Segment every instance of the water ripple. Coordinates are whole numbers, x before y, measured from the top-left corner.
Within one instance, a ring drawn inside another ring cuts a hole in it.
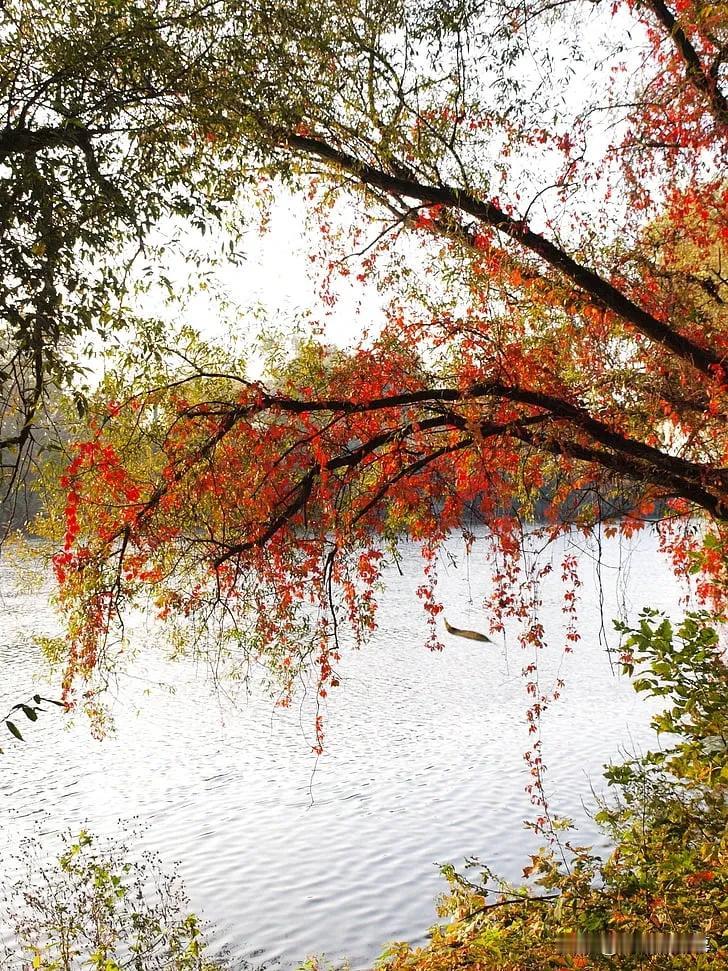
[[[524,787],[529,777],[522,755],[530,743],[524,717],[527,702],[520,671],[525,659],[511,638],[492,648],[452,639],[442,654],[423,649],[424,624],[415,590],[421,579],[415,550],[407,550],[402,563],[405,578],[392,574],[371,647],[342,661],[342,683],[327,708],[328,753],[315,764],[301,726],[310,731],[312,708],[279,710],[258,690],[236,709],[218,702],[193,665],[144,654],[122,680],[115,706],[118,733],[102,742],[93,741],[83,723],[65,725],[61,715],[50,712],[28,728],[28,743],[7,746],[0,783],[0,824],[7,839],[0,860],[5,868],[18,841],[40,824],[47,833],[87,825],[96,832],[114,834],[122,821],[140,817],[148,825],[137,849],[154,848],[168,861],[178,860],[195,908],[215,923],[213,942],[237,959],[289,968],[313,951],[350,959],[354,968],[365,967],[389,939],[420,941],[434,919],[433,900],[443,887],[435,864],[477,855],[508,877],[517,878],[535,844],[520,820],[533,815]],[[585,639],[566,660],[559,646],[541,656],[540,673],[545,684],[561,669],[566,685],[562,699],[545,714],[542,727],[553,809],[576,817],[584,840],[595,838],[595,829],[581,801],[599,781],[602,763],[650,742],[649,709],[625,681],[614,676],[598,640],[599,618],[595,589],[586,584],[581,626]],[[29,639],[36,624],[52,632],[55,622],[42,593],[14,590],[7,566],[1,576],[3,617],[0,703],[13,703],[33,690],[58,691],[39,680],[40,660]],[[679,601],[674,582],[657,558],[653,540],[644,537],[634,549],[630,591],[634,605],[670,606]],[[443,569],[438,589],[453,622],[482,627],[482,617],[469,598],[481,596],[459,570]],[[557,644],[562,643],[563,621],[557,581],[544,589],[543,617]],[[488,568],[475,560],[469,570],[487,586]],[[606,617],[616,614],[616,592],[607,590]],[[175,694],[151,687],[156,680],[175,685]],[[606,556],[617,562],[616,545],[605,543]]]

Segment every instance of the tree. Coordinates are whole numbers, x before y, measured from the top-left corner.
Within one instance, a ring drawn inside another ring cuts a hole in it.
[[[205,95],[195,93],[201,81],[200,66],[222,28],[212,4],[171,3],[155,16],[155,4],[88,2],[71,5],[41,0],[9,0],[0,10],[0,106],[3,122],[0,140],[0,461],[4,527],[10,528],[10,506],[44,440],[42,428],[54,414],[44,415],[45,406],[65,390],[82,416],[85,408],[85,370],[80,361],[86,342],[117,339],[135,323],[134,298],[151,283],[171,286],[163,273],[164,253],[178,245],[181,228],[204,230],[225,220],[227,202],[245,173],[232,163],[231,148],[214,150],[200,130]],[[190,267],[196,256],[187,246]]]
[[[600,3],[462,2],[265,2],[89,3],[80,16],[18,0],[8,5],[5,150],[13,174],[4,205],[12,286],[6,297],[9,353],[25,355],[16,430],[6,444],[23,448],[54,369],[73,370],[63,344],[91,327],[114,331],[128,316],[129,276],[121,266],[136,242],[153,270],[155,235],[171,216],[207,229],[229,210],[234,215],[281,183],[306,191],[318,227],[328,295],[335,295],[338,274],[384,293],[388,304],[380,327],[345,352],[310,341],[260,379],[196,351],[179,370],[157,358],[138,378],[126,375],[100,388],[62,478],[65,538],[54,563],[69,632],[65,698],[71,700],[76,678],[104,675],[128,604],[150,597],[161,617],[188,630],[214,630],[227,648],[266,660],[288,692],[304,664],[316,668],[321,697],[335,684],[341,624],[362,640],[373,625],[381,566],[403,536],[422,543],[425,578],[419,592],[437,638],[436,556],[439,543],[470,516],[485,522],[501,561],[489,607],[494,630],[510,615],[524,618],[522,642],[539,646],[544,636],[527,589],[519,595],[519,537],[523,518],[538,506],[548,537],[573,526],[629,530],[660,516],[664,545],[680,569],[700,572],[700,595],[721,607],[726,590],[726,276],[725,271],[728,30],[724,5],[692,0]],[[564,560],[565,608],[573,616],[575,566]],[[534,682],[533,731],[546,701]]]
[[[322,693],[331,679],[341,607],[360,637],[371,627],[381,558],[403,534],[422,541],[428,565],[421,595],[435,627],[434,550],[467,506],[490,526],[494,540],[512,561],[519,519],[546,490],[552,533],[569,520],[584,524],[622,516],[627,501],[632,523],[657,510],[675,522],[698,511],[711,522],[711,548],[687,538],[672,543],[675,555],[708,571],[704,592],[720,595],[728,470],[725,466],[725,163],[727,27],[720,4],[617,4],[607,13],[591,4],[347,4],[267,3],[89,4],[81,10],[19,1],[4,6],[6,128],[1,142],[9,176],[2,181],[9,400],[15,423],[4,444],[18,455],[28,446],[45,389],[76,374],[73,339],[94,329],[111,334],[131,318],[134,257],[154,274],[155,237],[173,216],[203,231],[243,205],[236,194],[252,182],[256,193],[274,177],[308,189],[332,275],[347,273],[359,246],[359,282],[384,288],[390,303],[378,335],[343,354],[311,346],[270,384],[231,370],[191,366],[148,391],[119,389],[76,448],[62,484],[67,491],[64,549],[54,561],[72,633],[67,680],[94,671],[111,625],[129,600],[150,589],[163,615],[226,616],[290,683],[304,656],[318,659]],[[352,196],[365,208],[362,216],[339,204]],[[499,595],[499,610],[523,610]],[[539,641],[537,621],[523,636]]]
[[[657,511],[675,525],[698,512],[710,523],[708,548],[685,533],[665,542],[683,564],[708,570],[703,593],[720,595],[724,570],[722,551],[728,483],[725,434],[726,277],[725,94],[728,28],[720,5],[688,2],[675,13],[660,3],[616,5],[608,15],[576,1],[557,8],[499,2],[487,5],[348,5],[250,4],[228,17],[224,3],[194,8],[195,34],[180,8],[171,40],[169,22],[147,10],[128,23],[149,33],[150,60],[162,45],[176,79],[128,97],[159,122],[147,157],[147,133],[131,141],[151,172],[180,125],[198,126],[194,165],[206,165],[205,152],[245,159],[246,172],[309,187],[333,275],[348,272],[358,245],[360,282],[386,288],[391,300],[379,335],[345,353],[311,345],[269,384],[237,372],[193,367],[149,391],[119,392],[76,449],[63,482],[67,492],[65,545],[55,562],[73,637],[68,677],[95,669],[111,623],[130,599],[150,590],[162,615],[235,617],[235,636],[265,655],[289,685],[304,656],[318,659],[322,693],[331,681],[339,620],[345,615],[361,637],[371,625],[381,558],[403,534],[423,542],[428,577],[420,592],[433,623],[439,609],[434,592],[434,549],[469,507],[490,526],[494,540],[512,561],[520,518],[545,491],[552,534],[569,522],[585,524],[621,517],[628,502],[630,525]],[[365,208],[362,218],[335,206],[353,194]],[[186,45],[210,41],[193,66]],[[501,595],[493,623],[515,607]],[[112,37],[107,46],[126,64],[123,44]],[[80,146],[75,161],[88,173],[89,155]],[[541,635],[536,621],[523,637],[537,642]],[[568,82],[583,84],[584,96],[573,98]],[[614,38],[596,53],[603,28]]]

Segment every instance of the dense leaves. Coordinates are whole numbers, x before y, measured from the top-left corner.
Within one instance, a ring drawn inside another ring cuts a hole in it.
[[[41,431],[59,420],[54,402],[59,388],[66,389],[81,416],[85,410],[85,379],[79,355],[89,340],[117,338],[136,321],[134,296],[151,284],[171,286],[163,268],[184,223],[187,232],[219,225],[244,171],[229,164],[231,149],[216,152],[205,137],[201,118],[206,78],[199,69],[222,28],[213,5],[167,4],[155,13],[156,4],[85,2],[72,5],[34,0],[10,0],[0,10],[0,269],[0,454],[2,465],[3,524],[11,520],[11,505],[38,449],[58,441],[58,433]],[[185,255],[191,270],[196,255],[188,244]]]

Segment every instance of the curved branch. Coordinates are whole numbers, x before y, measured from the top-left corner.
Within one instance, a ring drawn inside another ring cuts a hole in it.
[[[493,203],[479,199],[470,192],[449,186],[433,186],[400,176],[391,175],[350,155],[319,139],[279,130],[272,133],[278,144],[305,155],[317,157],[353,175],[365,186],[373,186],[393,195],[415,199],[426,205],[439,205],[460,210],[499,230],[558,270],[601,305],[611,310],[636,330],[708,376],[714,377],[717,369],[722,370],[724,358],[713,351],[697,344],[636,304],[596,272],[580,264],[561,248],[542,235],[533,231],[522,221],[510,216]]]
[[[453,388],[432,388],[377,398],[362,402],[343,399],[321,399],[309,401],[282,396],[263,394],[254,405],[243,406],[230,412],[224,424],[226,431],[233,426],[238,419],[269,410],[295,414],[328,412],[345,414],[359,414],[417,404],[463,403],[485,397],[499,398],[545,410],[555,418],[562,419],[580,428],[596,441],[609,448],[629,455],[662,469],[667,473],[690,479],[710,476],[720,488],[728,488],[728,470],[712,468],[666,452],[614,430],[608,425],[592,416],[587,409],[546,393],[503,384],[494,381],[475,384],[464,390]],[[194,414],[193,408],[187,414]]]
[[[685,65],[687,77],[692,85],[707,98],[713,115],[718,124],[728,131],[728,100],[719,90],[717,80],[709,70],[705,70],[698,53],[688,37],[666,4],[663,0],[645,0],[646,5],[650,8],[659,22],[669,34]]]
[[[212,561],[216,567],[241,554],[264,545],[289,523],[294,516],[303,510],[321,473],[354,468],[380,448],[398,439],[402,440],[416,432],[448,429],[476,429],[480,437],[510,437],[550,454],[570,457],[618,473],[634,480],[661,487],[668,485],[680,495],[719,518],[725,516],[728,500],[715,495],[701,484],[708,470],[704,466],[676,457],[612,431],[580,409],[548,396],[499,386],[500,396],[510,400],[545,408],[547,400],[551,404],[547,412],[503,423],[485,421],[472,423],[452,411],[380,433],[346,454],[337,455],[322,466],[310,468],[286,495],[290,500],[256,537],[229,546]],[[440,457],[471,447],[474,438],[466,437],[423,456],[407,465],[386,482],[357,514],[354,521],[358,521],[379,502],[396,482],[419,471]],[[528,430],[528,425],[541,424],[552,419],[566,421],[584,431],[595,441],[606,446],[607,450],[547,434]],[[439,389],[439,400],[461,400],[466,396],[452,389]],[[495,385],[489,388],[488,394],[494,394]],[[364,404],[360,411],[370,410]]]

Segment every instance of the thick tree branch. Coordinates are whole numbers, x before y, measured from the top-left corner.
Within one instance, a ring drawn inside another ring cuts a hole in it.
[[[67,126],[46,126],[35,129],[21,128],[6,128],[0,132],[0,159],[19,153],[35,153],[44,149],[62,146],[83,148],[88,142],[90,134],[87,129],[74,125]]]
[[[613,285],[592,270],[580,264],[562,249],[545,237],[531,230],[525,223],[510,216],[493,203],[479,199],[470,192],[453,187],[428,185],[411,179],[393,175],[366,163],[319,139],[278,131],[273,134],[278,143],[304,155],[317,157],[355,176],[363,185],[377,187],[392,195],[414,199],[426,205],[440,205],[460,210],[495,228],[540,257],[582,289],[601,305],[608,308],[639,332],[707,375],[712,376],[723,367],[724,359],[712,350],[697,344],[636,304]]]
[[[678,494],[719,518],[725,516],[728,497],[724,483],[721,492],[726,497],[718,496],[701,485],[709,471],[706,467],[668,454],[613,431],[577,407],[541,394],[491,384],[486,392],[514,401],[549,409],[545,414],[532,415],[506,423],[473,422],[452,411],[380,433],[351,451],[334,457],[321,467],[311,467],[289,492],[284,506],[255,537],[228,546],[213,562],[218,567],[238,555],[263,546],[287,525],[305,506],[322,471],[330,472],[357,467],[366,458],[396,440],[405,440],[416,432],[455,428],[466,431],[472,428],[482,437],[510,437],[551,454],[570,457],[658,487],[670,486]],[[424,455],[406,466],[384,483],[356,517],[357,522],[385,496],[391,486],[402,478],[415,474],[438,458],[474,445],[474,438],[468,437]],[[566,421],[584,431],[595,441],[608,448],[597,448],[554,433],[530,431],[528,424],[540,424],[552,419]],[[454,401],[473,398],[472,390],[464,394],[453,389],[440,389],[432,392],[438,401]],[[285,412],[286,402],[297,409],[301,403],[290,399],[279,399],[277,405]],[[323,402],[312,402],[315,410],[323,410]],[[359,407],[361,412],[370,410],[366,403]],[[328,401],[325,410],[332,410],[334,402]],[[380,399],[377,405],[386,400],[391,408],[391,399]]]
[[[646,5],[652,10],[659,22],[669,34],[686,67],[686,74],[691,84],[707,98],[712,114],[719,125],[728,131],[728,99],[722,95],[718,87],[717,78],[712,75],[710,69],[706,70],[701,61],[699,54],[666,4],[663,0],[645,0]]]
[[[322,467],[312,467],[288,494],[294,496],[283,509],[266,527],[259,535],[251,539],[228,547],[225,552],[214,560],[214,565],[218,567],[233,557],[254,548],[263,546],[290,521],[290,519],[303,509],[311,493],[315,481],[323,471],[331,472],[358,466],[366,458],[385,445],[398,438],[405,438],[415,432],[415,423],[410,423],[405,426],[382,432],[356,448],[333,458]],[[449,416],[438,416],[416,423],[417,430],[428,430],[451,427],[452,422]]]
[[[309,401],[282,396],[262,394],[254,405],[239,406],[227,412],[224,424],[227,432],[238,419],[267,411],[295,414],[330,412],[335,414],[352,415],[413,405],[466,403],[481,398],[499,398],[545,410],[555,418],[562,419],[586,432],[593,440],[611,449],[631,456],[673,475],[690,480],[702,478],[712,481],[723,490],[728,489],[728,470],[705,465],[666,452],[617,431],[605,423],[593,417],[587,409],[550,394],[493,381],[476,384],[464,390],[453,388],[439,388],[425,389],[363,401],[354,401],[346,399],[315,399]],[[193,417],[200,406],[195,406],[186,413]]]
[[[396,483],[415,474],[444,455],[460,451],[475,444],[473,438],[467,437],[451,445],[443,447],[405,466],[382,485],[378,491],[368,500],[364,507],[357,512],[353,522],[357,522],[366,516],[387,494]],[[539,415],[516,420],[499,426],[492,423],[483,423],[478,426],[478,437],[482,439],[502,434],[514,434],[516,430],[547,421],[549,416],[545,415]],[[464,422],[459,427],[466,428],[468,423]],[[456,420],[453,414],[451,419]]]
[[[564,456],[598,466],[638,482],[648,482],[652,485],[663,488],[667,485],[671,486],[677,495],[704,509],[718,519],[725,519],[728,512],[728,494],[722,499],[702,488],[698,483],[674,474],[666,473],[626,455],[597,449],[565,438],[519,431],[512,436],[540,450],[558,456]]]

